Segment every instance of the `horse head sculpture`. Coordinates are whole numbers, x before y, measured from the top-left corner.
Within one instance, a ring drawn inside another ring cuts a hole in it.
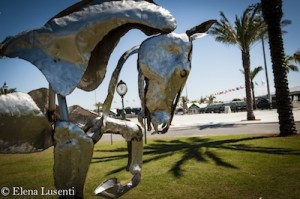
[[[140,82],[144,82],[144,93],[140,94],[143,110],[148,122],[148,130],[151,130],[153,125],[155,133],[165,133],[168,129],[179,97],[187,79],[191,69],[191,65],[190,58],[192,49],[192,45],[187,35],[183,34],[170,33],[166,35],[160,35],[147,40],[143,42],[140,48],[138,61],[140,77]],[[159,125],[163,125],[163,129],[159,131]]]
[[[172,33],[155,36],[144,41],[141,45],[138,56],[139,74],[140,79],[139,86],[140,96],[144,113],[141,115],[146,115],[147,120],[148,130],[151,130],[151,124],[154,128],[154,133],[166,133],[171,123],[174,113],[177,104],[183,88],[191,70],[192,46],[192,41],[208,30],[215,21],[216,20],[209,20],[189,30],[184,34],[180,34]],[[159,131],[159,125],[162,125],[162,129]],[[140,122],[142,123],[141,117]]]

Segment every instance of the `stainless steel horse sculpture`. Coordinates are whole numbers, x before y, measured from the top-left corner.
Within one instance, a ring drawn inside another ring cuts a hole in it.
[[[22,58],[32,63],[44,74],[49,83],[49,120],[54,126],[54,169],[55,187],[59,190],[74,188],[76,194],[72,197],[82,198],[87,171],[93,155],[93,147],[101,138],[104,133],[121,134],[128,144],[129,159],[127,169],[134,175],[128,184],[122,185],[115,178],[105,181],[96,188],[95,194],[107,198],[117,198],[139,184],[141,177],[143,146],[142,138],[143,134],[143,128],[154,129],[154,133],[167,133],[180,95],[191,69],[192,41],[200,34],[206,32],[215,21],[211,20],[195,27],[183,34],[177,34],[172,32],[176,27],[175,19],[169,12],[152,1],[134,0],[121,1],[99,0],[84,0],[66,9],[51,19],[41,28],[21,33],[16,36],[8,38],[1,43],[0,52],[1,56]],[[65,96],[71,93],[76,87],[89,91],[98,87],[104,78],[106,72],[106,68],[110,55],[120,39],[126,32],[134,28],[139,29],[148,35],[159,34],[145,40],[142,44],[127,51],[121,58],[111,77],[108,94],[104,103],[102,117],[88,123],[82,129],[68,121],[68,110]],[[128,57],[134,53],[138,53],[138,76],[139,94],[141,101],[142,111],[139,116],[140,125],[129,121],[113,119],[108,116],[120,72],[124,63]],[[60,109],[61,120],[56,120],[53,115],[55,108],[55,97],[56,93]],[[90,138],[85,132],[93,133]],[[9,138],[6,142],[9,142],[15,138]],[[142,122],[145,117],[147,122]]]

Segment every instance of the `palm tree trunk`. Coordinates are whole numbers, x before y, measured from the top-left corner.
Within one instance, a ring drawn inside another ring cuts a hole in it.
[[[296,129],[292,109],[292,104],[289,95],[289,90],[288,86],[287,73],[286,69],[284,65],[284,51],[282,35],[281,24],[280,24],[283,13],[282,12],[282,0],[261,0],[262,10],[264,18],[268,26],[269,42],[272,61],[272,65],[274,77],[276,96],[277,111],[279,115],[280,136],[286,136],[294,134],[297,132]]]
[[[250,71],[250,55],[249,50],[245,50],[243,51],[242,52],[242,59],[244,71],[245,79],[246,96],[247,110],[247,120],[255,120],[255,118],[253,110],[253,101],[251,93],[251,88]]]

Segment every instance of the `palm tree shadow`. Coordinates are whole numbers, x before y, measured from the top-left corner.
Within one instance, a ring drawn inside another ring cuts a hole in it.
[[[177,161],[174,164],[169,171],[176,177],[181,177],[184,171],[182,168],[184,164],[191,160],[195,160],[198,162],[208,162],[209,159],[213,161],[216,165],[233,169],[237,169],[239,168],[224,160],[215,153],[209,150],[211,148],[215,148],[211,143],[210,139],[205,139],[198,137],[193,137],[186,140],[187,141],[178,140],[174,140],[170,142],[167,142],[160,140],[155,141],[154,143],[145,147],[144,155],[154,155],[154,158],[148,159],[148,162],[154,159],[160,159],[161,155],[170,156],[176,154],[180,152],[184,155]],[[217,143],[220,144],[222,143]]]
[[[210,149],[223,149],[235,151],[242,151],[258,153],[269,154],[292,155],[300,155],[300,151],[291,149],[282,148],[278,148],[255,146],[244,143],[243,142],[252,140],[263,139],[267,139],[271,137],[267,136],[257,136],[255,137],[250,137],[234,139],[219,140],[215,140],[207,138],[196,137],[192,137],[185,139],[179,139],[170,141],[160,140],[156,140],[152,143],[144,147],[144,159],[143,163],[146,164],[150,162],[158,160],[177,154],[182,154],[181,158],[175,162],[172,166],[169,171],[176,177],[180,177],[184,174],[183,165],[191,160],[195,160],[200,163],[211,161],[217,166],[224,167],[230,169],[239,169],[238,167],[225,160],[221,157],[215,151]],[[94,163],[111,161],[119,159],[127,158],[127,154],[122,155],[118,155],[101,158],[94,157],[93,160]],[[111,171],[106,175],[111,175],[126,169],[126,165],[123,167],[121,167]],[[125,153],[128,149],[123,148],[122,149]],[[115,153],[116,152],[120,152],[120,149],[116,149]],[[105,149],[100,151],[105,152]],[[114,152],[112,149],[110,152]]]

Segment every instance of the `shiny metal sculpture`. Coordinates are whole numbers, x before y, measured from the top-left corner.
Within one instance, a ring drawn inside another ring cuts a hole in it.
[[[26,60],[34,64],[45,76],[55,93],[65,96],[69,94],[77,87],[87,91],[93,90],[97,88],[104,78],[107,64],[110,55],[122,36],[131,29],[139,29],[148,35],[173,31],[176,27],[176,22],[173,16],[166,10],[150,2],[139,0],[116,1],[100,0],[84,0],[68,8],[52,18],[41,28],[29,31],[23,32],[16,36],[7,38],[2,44],[2,55],[9,57],[18,57]]]
[[[42,28],[22,33],[14,37],[8,38],[1,43],[0,55],[8,57],[19,57],[32,63],[39,68],[50,83],[49,104],[49,120],[54,123],[54,168],[55,188],[60,189],[75,188],[75,197],[83,197],[84,184],[89,165],[92,158],[94,144],[99,141],[104,133],[112,133],[122,135],[128,144],[129,159],[127,169],[134,175],[128,184],[122,185],[114,178],[104,182],[95,190],[95,194],[107,198],[117,198],[139,184],[141,177],[143,146],[142,139],[143,135],[142,130],[147,125],[148,131],[153,127],[155,133],[166,133],[171,123],[177,103],[191,68],[192,40],[196,38],[199,33],[205,33],[215,20],[208,21],[182,34],[171,33],[176,27],[176,21],[168,11],[149,1],[138,0],[132,1],[86,0],[78,3],[61,12],[46,23]],[[86,90],[92,90],[98,87],[104,78],[109,57],[121,37],[132,28],[139,29],[148,35],[160,33],[146,40],[139,46],[133,48],[125,53],[121,58],[111,78],[107,96],[103,108],[103,116],[89,123],[82,129],[68,121],[68,114],[65,96],[69,94],[77,87]],[[142,111],[139,116],[139,120],[142,126],[129,121],[119,120],[107,117],[109,112],[117,83],[123,64],[130,55],[138,52],[138,73],[139,95],[141,99]],[[52,114],[55,109],[55,93],[57,95],[62,121],[56,121]],[[91,137],[87,136],[86,132],[94,133]],[[145,125],[143,118],[148,118]]]

